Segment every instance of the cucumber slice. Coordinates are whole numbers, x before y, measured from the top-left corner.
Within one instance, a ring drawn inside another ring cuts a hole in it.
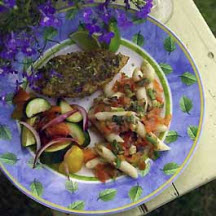
[[[85,140],[82,146],[85,147],[87,147],[90,143],[91,141],[90,136],[88,131],[86,131],[84,132]]]
[[[53,152],[43,152],[41,156],[40,157],[40,162],[46,164],[53,164],[60,163],[64,160],[64,156],[66,153],[71,147],[70,145],[65,148],[59,151]]]
[[[72,144],[70,143],[72,142],[68,141],[66,142],[65,142],[58,144],[52,146],[46,149],[45,152],[56,152],[61,150],[64,149],[70,145]]]
[[[85,134],[81,127],[77,124],[73,123],[67,123],[68,126],[70,131],[70,135],[75,139],[76,139],[79,145],[83,145],[85,142]]]
[[[30,118],[42,112],[49,110],[51,107],[50,103],[46,100],[42,98],[35,98],[31,100],[27,103],[25,111],[27,117]]]
[[[74,109],[64,100],[62,100],[59,102],[59,107],[60,105],[61,109],[62,114],[66,113]],[[75,113],[69,117],[68,116],[67,121],[72,122],[76,122],[74,123],[80,122],[83,118],[80,112],[77,112]]]
[[[36,144],[35,138],[31,131],[27,128],[23,126],[22,129],[22,136],[21,134],[22,146],[25,147],[26,147]],[[34,118],[29,119],[26,121],[29,125],[33,126],[36,121],[37,117],[32,117]]]

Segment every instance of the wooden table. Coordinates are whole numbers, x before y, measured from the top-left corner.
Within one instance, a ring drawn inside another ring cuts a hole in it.
[[[192,55],[200,71],[205,91],[206,108],[205,109],[205,117],[203,131],[200,139],[199,146],[193,158],[188,166],[179,178],[168,188],[158,196],[152,200],[146,203],[129,211],[113,215],[116,216],[136,216],[143,215],[193,190],[215,179],[216,177],[216,155],[215,157],[216,149],[216,40],[214,36],[206,23],[192,0],[174,0],[174,12],[172,17],[166,25],[175,32],[187,47]],[[65,214],[54,212],[54,216],[64,216]]]

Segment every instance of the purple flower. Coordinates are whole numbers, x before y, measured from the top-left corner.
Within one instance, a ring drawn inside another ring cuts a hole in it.
[[[85,8],[83,12],[83,19],[85,23],[91,22],[90,21],[91,19],[93,14],[93,10],[90,8]]]
[[[34,48],[27,46],[26,46],[22,47],[22,49],[23,54],[25,54],[27,56],[31,56],[36,54],[36,50]]]
[[[146,4],[140,9],[141,10],[137,12],[136,15],[138,18],[146,18],[147,16],[151,11],[151,9],[153,5],[153,0],[146,0]]]
[[[41,26],[48,26],[59,27],[61,24],[61,20],[60,20],[54,16],[42,16],[41,20],[40,22]]]
[[[115,35],[113,32],[107,32],[103,33],[103,34],[99,36],[99,40],[100,42],[104,42],[108,44],[110,44],[111,40]]]
[[[86,29],[88,30],[90,35],[94,34],[92,33],[96,33],[100,32],[101,29],[100,26],[98,26],[95,22],[91,24],[91,23],[85,25]]]
[[[3,76],[10,74],[16,74],[19,72],[17,71],[13,68],[12,69],[11,65],[3,65],[5,66],[1,66],[0,69],[0,77]]]
[[[132,25],[133,23],[130,21],[129,21],[127,16],[125,12],[124,11],[116,10],[115,13],[116,11],[116,16],[118,24],[120,27],[128,27]]]
[[[16,52],[13,50],[5,48],[6,49],[3,49],[0,53],[0,57],[7,60],[13,60],[15,58]]]
[[[0,103],[1,101],[3,105],[6,105],[7,100],[7,96],[6,98],[7,94],[4,92],[2,92],[0,98]]]
[[[104,7],[104,9],[101,14],[102,15],[100,15],[103,22],[107,24],[108,24],[111,18],[111,13],[107,10],[108,9]]]
[[[45,16],[49,16],[55,14],[56,10],[52,5],[52,4],[50,0],[47,1],[47,2],[43,4],[38,7],[42,12]]]

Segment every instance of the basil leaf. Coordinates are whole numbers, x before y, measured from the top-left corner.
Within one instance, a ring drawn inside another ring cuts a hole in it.
[[[72,193],[74,193],[78,188],[78,183],[71,180],[67,180],[65,184],[65,186],[66,190],[67,190]]]
[[[165,140],[166,143],[170,143],[175,142],[178,138],[179,136],[177,132],[175,131],[169,131],[165,139]]]
[[[81,201],[76,201],[69,205],[68,208],[72,210],[83,210],[85,205],[85,202],[80,200]]]
[[[171,65],[163,63],[160,63],[159,65],[163,71],[165,75],[168,75],[173,72],[173,67],[172,69]]]
[[[198,127],[196,126],[189,126],[187,130],[187,132],[189,136],[191,139],[192,140],[194,141],[196,138],[198,131]]]
[[[36,196],[41,197],[43,193],[43,186],[40,182],[35,179],[34,180],[31,184],[30,186],[32,194]]]
[[[101,192],[100,192],[98,200],[99,199],[100,199],[106,202],[114,199],[116,195],[117,191],[114,189],[107,189],[105,190]]]
[[[119,169],[121,165],[121,159],[117,157],[115,161],[116,165],[116,168]]]
[[[143,191],[142,187],[137,185],[137,186],[132,187],[129,192],[128,194],[130,198],[133,202],[136,202],[141,196]]]
[[[15,165],[18,160],[16,155],[12,153],[6,153],[1,155],[0,156],[0,162],[2,162],[9,165]]]
[[[188,72],[186,72],[179,77],[181,77],[181,81],[185,84],[189,86],[197,82],[196,76]]]
[[[76,9],[72,9],[68,11],[67,11],[66,15],[66,19],[71,20],[75,17],[78,12],[78,10]]]
[[[53,27],[46,27],[43,33],[43,36],[44,40],[49,40],[56,36],[58,33],[57,29]]]
[[[137,33],[133,36],[132,41],[139,46],[143,46],[144,44],[144,36],[139,32]]]
[[[172,162],[173,163],[168,163],[164,166],[163,171],[166,175],[171,175],[175,174],[178,170],[180,166],[176,163]]]
[[[5,140],[11,140],[12,137],[10,129],[6,126],[4,125],[0,125],[0,139]]]
[[[189,112],[190,112],[193,107],[192,101],[188,98],[188,97],[184,96],[180,99],[180,107],[183,112],[190,114]]]
[[[164,41],[164,46],[165,50],[169,52],[169,54],[175,50],[176,48],[175,42],[173,38],[171,36],[167,37]]]

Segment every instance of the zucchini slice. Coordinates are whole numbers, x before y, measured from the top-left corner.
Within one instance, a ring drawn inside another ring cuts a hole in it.
[[[69,105],[71,104],[69,104],[64,100],[60,100],[59,105],[61,108],[61,113],[63,114],[72,110],[74,109]],[[80,112],[77,112],[75,113],[69,117],[68,116],[67,121],[76,123],[81,121],[83,118]]]
[[[60,163],[64,160],[64,156],[66,153],[71,147],[69,144],[67,147],[61,150],[53,152],[43,152],[41,156],[40,157],[40,162],[44,164],[55,164]]]
[[[83,145],[85,144],[85,140],[87,143],[88,141],[86,141],[87,135],[85,133],[79,125],[74,123],[67,123],[68,126],[70,131],[70,135],[75,139],[76,139],[79,145]]]
[[[69,141],[65,142],[64,142],[57,144],[56,144],[46,149],[44,152],[51,152],[49,153],[53,152],[56,152],[62,150],[66,148],[70,145],[71,145],[71,142]]]
[[[23,126],[22,128],[22,132],[21,136],[22,144],[23,147],[26,147],[36,144],[35,138],[31,131],[27,128]],[[37,117],[32,117],[34,118],[31,118],[26,121],[29,125],[33,126],[36,121]]]
[[[86,131],[84,132],[85,140],[82,146],[85,147],[87,147],[90,143],[91,141],[90,136],[88,131]]]
[[[46,100],[42,98],[35,98],[31,100],[27,103],[25,111],[27,117],[30,118],[42,112],[49,110],[51,107],[50,103]]]

